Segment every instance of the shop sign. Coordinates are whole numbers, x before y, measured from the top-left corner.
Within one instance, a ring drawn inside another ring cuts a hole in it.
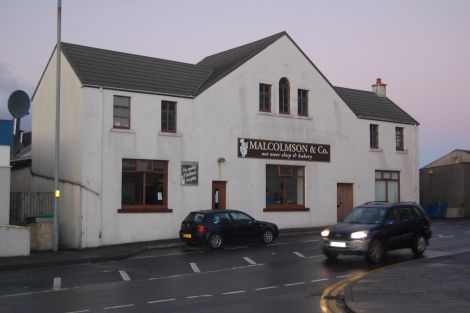
[[[238,157],[243,158],[251,158],[274,159],[298,161],[307,161],[330,162],[330,145],[324,144],[303,143],[293,142],[276,141],[244,138],[238,138]]]
[[[198,162],[182,162],[181,165],[181,177],[180,181],[182,186],[197,186],[198,184]]]

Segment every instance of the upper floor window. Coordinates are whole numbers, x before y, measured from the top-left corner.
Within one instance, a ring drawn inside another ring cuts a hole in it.
[[[379,147],[379,140],[378,125],[374,124],[370,124],[370,148],[373,149],[378,149]]]
[[[265,84],[260,84],[259,87],[259,111],[267,112],[271,112],[271,85]]]
[[[162,101],[161,104],[161,131],[164,132],[168,132],[172,133],[176,132],[176,102],[168,101]]]
[[[404,128],[402,127],[396,127],[395,131],[396,143],[396,151],[404,151]]]
[[[308,116],[308,90],[298,89],[298,115],[301,116]]]
[[[113,100],[113,128],[119,128],[130,129],[130,97],[118,96],[114,95]]]
[[[284,77],[280,79],[279,84],[279,113],[284,114],[289,114],[290,112],[289,107],[290,109],[290,100],[289,102],[290,96],[290,87],[287,78]]]

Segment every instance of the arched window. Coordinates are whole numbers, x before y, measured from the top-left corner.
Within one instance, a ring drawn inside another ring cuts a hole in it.
[[[284,77],[280,79],[279,84],[279,113],[284,114],[289,114],[290,102],[289,100],[290,96],[290,87],[287,78]]]

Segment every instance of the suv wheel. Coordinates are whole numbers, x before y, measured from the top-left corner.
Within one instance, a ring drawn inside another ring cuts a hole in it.
[[[376,264],[381,262],[383,258],[385,253],[384,246],[381,240],[375,239],[370,243],[366,256],[367,260],[372,263]]]
[[[413,252],[415,255],[416,256],[420,256],[423,254],[427,247],[427,242],[423,235],[417,235],[414,240],[412,248]]]
[[[223,242],[223,239],[221,235],[217,233],[212,233],[208,239],[208,244],[211,249],[216,249],[220,248]]]
[[[268,229],[267,229],[263,231],[261,236],[261,240],[263,244],[268,244],[272,243],[274,239],[274,235],[272,230]]]

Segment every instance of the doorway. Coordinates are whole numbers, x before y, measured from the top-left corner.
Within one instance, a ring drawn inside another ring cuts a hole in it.
[[[221,210],[226,209],[226,182],[222,181],[213,181],[212,184],[212,210]]]
[[[342,221],[345,216],[352,210],[354,204],[353,197],[353,184],[349,183],[338,183],[337,186],[337,222]]]

